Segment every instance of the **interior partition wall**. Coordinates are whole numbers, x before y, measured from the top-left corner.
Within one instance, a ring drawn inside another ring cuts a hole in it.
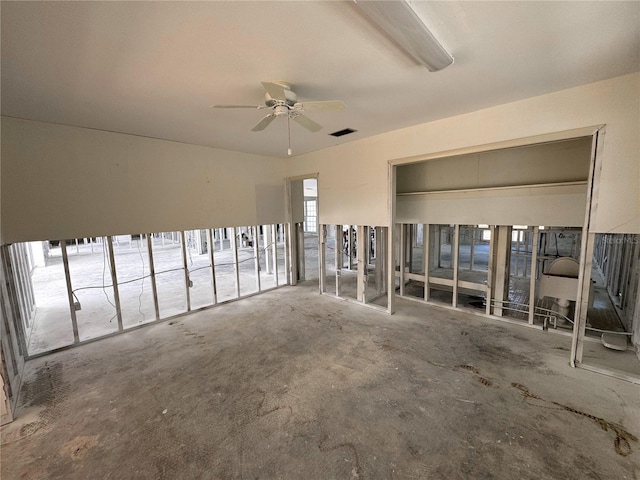
[[[324,225],[320,226],[321,237],[320,246],[321,289],[321,293],[386,311],[389,309],[388,296],[389,291],[387,274],[388,264],[388,250],[387,246],[388,228],[377,226],[351,225]]]
[[[2,271],[8,287],[2,291],[3,327],[13,341],[14,351],[10,358],[30,358],[63,348],[110,336],[128,330],[272,289],[288,284],[288,224],[263,225],[135,234],[14,244],[2,247]]]

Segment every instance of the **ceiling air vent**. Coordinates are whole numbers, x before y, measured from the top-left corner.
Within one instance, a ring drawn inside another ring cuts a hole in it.
[[[358,131],[350,128],[346,128],[346,129],[341,130],[328,134],[335,137],[339,137],[350,134]]]

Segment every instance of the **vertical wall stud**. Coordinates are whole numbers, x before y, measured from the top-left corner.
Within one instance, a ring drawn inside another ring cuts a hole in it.
[[[398,224],[396,228],[399,228],[399,242],[400,248],[399,257],[400,275],[399,279],[400,285],[400,296],[405,296],[405,276],[406,254],[406,231],[407,229],[405,224]]]
[[[591,234],[591,220],[597,213],[599,190],[599,182],[602,165],[602,151],[604,144],[605,128],[603,127],[593,135],[591,157],[584,222],[582,230],[578,282],[578,291],[574,317],[574,322],[570,361],[572,368],[582,362],[583,348],[583,341],[585,332],[590,284],[592,260],[595,235]]]
[[[185,235],[185,231],[180,231],[180,239],[182,247],[182,260],[184,272],[185,291],[186,297],[186,301],[187,311],[191,311],[190,292],[190,288],[191,282],[189,274],[188,266],[187,261],[187,253],[186,249],[188,248],[186,244]]]
[[[5,285],[8,297],[7,299],[11,310],[14,329],[17,337],[17,341],[18,353],[20,357],[25,357],[28,352],[26,339],[23,322],[20,316],[21,315],[17,299],[16,285],[15,284],[16,280],[13,274],[13,269],[11,265],[11,257],[8,245],[1,247],[3,265],[5,276]]]
[[[213,305],[217,304],[217,288],[215,270],[214,240],[213,229],[207,229],[207,239],[209,247],[208,249],[209,257],[211,265],[212,287],[212,295]]]
[[[234,227],[230,230],[232,231],[231,242],[231,248],[233,249],[234,267],[236,294],[237,297],[240,297],[240,284],[239,269],[238,260],[237,231],[237,227]]]
[[[258,292],[262,291],[261,290],[260,268],[259,247],[259,229],[256,225],[251,227],[253,239],[254,259],[254,264],[256,279],[256,287]]]
[[[573,354],[572,359],[573,366],[582,362],[584,337],[585,333],[591,281],[591,274],[593,259],[593,252],[595,240],[595,234],[586,233],[586,227],[583,231],[583,236],[587,236],[586,245],[583,241],[581,252],[578,286],[578,292],[574,316],[574,328],[572,346],[572,350]]]
[[[295,243],[293,240],[293,235],[292,230],[296,227],[291,222],[283,225],[285,230],[284,234],[285,246],[285,261],[287,276],[287,283],[292,286],[297,284],[297,252]]]
[[[456,224],[454,228],[454,241],[452,246],[453,250],[453,291],[452,306],[456,309],[458,302],[458,297],[459,257],[460,229],[460,225]]]
[[[375,273],[377,292],[378,295],[385,293],[384,284],[385,277],[384,272],[384,252],[384,236],[382,227],[375,227],[374,233],[375,237]]]
[[[271,244],[272,251],[273,269],[273,273],[275,277],[275,285],[278,286],[278,263],[277,244],[277,240],[278,230],[277,224],[271,226]]]
[[[489,316],[492,312],[492,305],[491,307],[492,299],[494,294],[493,281],[494,274],[493,273],[494,264],[495,248],[495,226],[491,224],[490,229],[489,252],[488,259],[487,278],[486,297],[485,306],[486,310],[485,313]]]
[[[303,222],[295,224],[296,236],[296,247],[297,253],[296,257],[297,261],[296,263],[297,267],[297,279],[301,281],[305,281],[305,238],[303,226]]]
[[[431,253],[430,249],[431,243],[431,231],[430,224],[423,224],[423,259],[424,281],[424,300],[428,302],[430,298],[429,277],[430,268],[431,260]]]
[[[357,240],[354,237],[354,230],[352,225],[347,225],[348,229],[348,251],[347,255],[348,259],[348,269],[351,270],[353,269],[353,262],[354,242]]]
[[[153,241],[153,234],[146,234],[147,239],[148,257],[150,272],[150,276],[152,288],[154,306],[155,316],[155,321],[159,320],[160,316],[158,298],[156,282],[152,245]]]
[[[60,245],[62,253],[68,297],[69,306],[74,338],[74,343],[79,343],[79,333],[74,299],[71,281],[67,249],[66,248],[66,240],[60,240]]]
[[[406,242],[406,246],[408,269],[406,270],[410,273],[413,273],[413,250],[415,231],[414,224],[406,224],[406,236],[405,238]]]
[[[357,229],[357,239],[358,237],[357,246],[357,300],[366,303],[366,286],[367,278],[366,251],[365,253],[366,246],[365,235],[366,227],[358,224]]]
[[[341,275],[341,271],[343,267],[344,253],[344,242],[343,225],[335,225],[335,266],[336,296],[340,298],[341,292],[340,285]]]
[[[536,281],[537,263],[538,244],[539,234],[539,227],[535,226],[533,229],[532,250],[530,271],[529,302],[528,323],[533,325],[535,316],[536,301],[535,292]]]
[[[318,232],[318,238],[319,242],[318,251],[318,260],[319,282],[319,287],[320,293],[326,293],[326,274],[325,269],[326,265],[325,261],[326,255],[326,245],[327,229],[327,225],[323,224],[316,223]]]
[[[107,242],[110,269],[113,288],[114,300],[116,308],[116,312],[118,325],[118,330],[123,332],[123,322],[121,308],[118,285],[114,253],[113,249],[112,238],[111,236],[106,236]]]
[[[266,274],[273,274],[272,265],[272,253],[271,244],[273,236],[272,235],[272,225],[264,225],[263,237],[264,241],[265,262],[265,266]]]

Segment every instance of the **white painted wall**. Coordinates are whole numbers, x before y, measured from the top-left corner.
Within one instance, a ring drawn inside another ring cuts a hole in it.
[[[108,132],[2,117],[2,229],[5,243],[14,242],[200,228],[278,223],[285,221],[284,192],[285,165],[284,160],[179,143]]]
[[[309,171],[319,171],[320,223],[331,224],[389,225],[388,161],[399,159],[415,162],[421,156],[541,135],[602,124],[606,124],[606,131],[597,211],[591,227],[594,232],[640,233],[640,72],[611,79],[420,125],[337,146],[289,159],[288,176],[299,175]],[[349,125],[357,130],[359,125]]]

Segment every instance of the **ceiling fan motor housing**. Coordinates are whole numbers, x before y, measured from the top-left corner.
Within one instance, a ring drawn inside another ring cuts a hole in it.
[[[290,111],[288,107],[283,105],[279,105],[274,108],[274,112],[273,114],[278,117],[288,115]]]
[[[267,92],[265,94],[265,105],[268,107],[272,107],[275,105],[281,104],[285,105],[289,107],[293,107],[297,102],[297,95],[290,90],[285,88],[284,90],[285,100],[281,100],[275,99]]]

